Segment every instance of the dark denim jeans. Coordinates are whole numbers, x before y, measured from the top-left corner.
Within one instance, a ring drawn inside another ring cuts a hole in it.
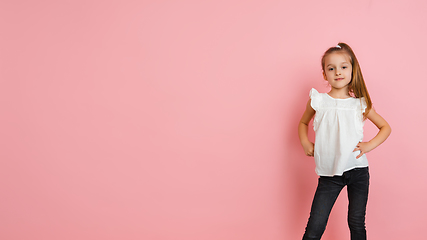
[[[357,168],[344,172],[342,176],[327,177],[323,176],[319,177],[317,189],[314,197],[310,214],[303,240],[319,240],[324,233],[331,210],[339,194],[345,185],[347,186],[348,198],[349,203],[348,208],[348,223],[350,230],[351,240],[366,240],[366,235],[365,218],[369,187],[369,170],[367,166],[363,168]]]

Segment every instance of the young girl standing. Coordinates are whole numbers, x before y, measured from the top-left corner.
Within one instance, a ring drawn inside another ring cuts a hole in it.
[[[332,88],[329,93],[319,93],[316,89],[311,89],[306,109],[300,121],[298,130],[301,143],[307,156],[314,156],[316,167],[315,171],[319,176],[317,189],[313,201],[309,218],[303,240],[314,239],[320,239],[325,230],[331,209],[343,187],[347,186],[348,198],[348,224],[351,235],[351,240],[366,240],[365,217],[369,185],[369,177],[368,162],[365,153],[369,152],[386,140],[392,130],[389,125],[372,107],[372,103],[365,84],[358,61],[351,48],[346,43],[340,43],[335,47],[331,47],[323,54],[322,61],[323,76]],[[363,127],[365,119],[372,121],[379,129],[378,134],[368,142],[362,142],[363,136]],[[315,143],[310,142],[307,135],[309,122],[314,117],[313,126],[316,134]]]

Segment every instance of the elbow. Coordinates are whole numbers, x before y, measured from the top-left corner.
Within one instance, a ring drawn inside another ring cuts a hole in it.
[[[386,129],[386,130],[388,134],[388,137],[390,135],[392,130],[389,124],[387,122]]]
[[[307,126],[307,128],[309,123],[304,121],[305,120],[300,120],[299,124],[302,125]]]
[[[386,124],[379,128],[380,132],[383,132],[381,133],[386,135],[387,138],[389,135],[390,135],[392,130],[391,129],[390,125],[387,123]]]

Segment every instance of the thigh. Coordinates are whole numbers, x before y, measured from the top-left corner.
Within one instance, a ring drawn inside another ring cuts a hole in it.
[[[370,177],[368,168],[361,168],[352,172],[351,178],[347,186],[349,205],[349,215],[355,215],[360,217],[365,216],[367,201],[368,201],[369,185]]]
[[[342,189],[345,185],[342,177],[335,176],[333,177],[320,177],[318,183],[315,195],[313,201],[309,219],[306,231],[306,235],[311,235],[315,236],[320,237],[325,229],[331,210],[338,196]]]

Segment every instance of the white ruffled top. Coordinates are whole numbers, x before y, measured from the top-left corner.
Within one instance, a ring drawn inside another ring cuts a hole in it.
[[[320,176],[332,176],[336,175],[340,176],[346,171],[356,168],[368,166],[368,161],[365,154],[356,160],[356,158],[360,153],[360,151],[352,152],[357,144],[363,140],[363,127],[364,125],[363,114],[367,106],[364,98],[356,98],[352,97],[345,99],[337,99],[333,98],[326,93],[320,93],[314,88],[310,90],[311,106],[316,112],[313,123],[314,130],[316,135],[315,140],[314,157],[316,165],[316,173]]]

